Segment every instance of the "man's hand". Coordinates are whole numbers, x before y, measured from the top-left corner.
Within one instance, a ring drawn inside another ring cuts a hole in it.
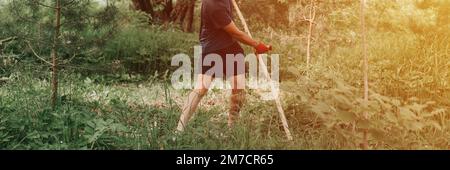
[[[272,46],[269,46],[262,43],[259,43],[255,48],[255,52],[257,55],[260,54],[266,53],[271,50],[272,50]]]

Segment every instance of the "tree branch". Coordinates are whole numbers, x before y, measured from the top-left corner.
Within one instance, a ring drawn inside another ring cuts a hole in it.
[[[61,5],[62,8],[63,6],[63,8],[68,6],[74,3],[76,1],[74,0],[71,1]]]
[[[0,45],[2,45],[2,44],[16,39],[18,37],[11,37],[1,40],[0,41]]]
[[[54,9],[58,9],[56,7],[50,6],[37,1],[36,2],[37,4],[42,6],[45,7]]]
[[[32,47],[29,41],[26,41],[28,46],[31,50],[34,55],[39,59],[44,62],[52,66],[53,64],[47,61],[38,55]]]
[[[67,64],[71,62],[78,54],[74,53],[76,54],[73,54],[73,56],[67,60],[60,64],[61,65],[63,64]]]

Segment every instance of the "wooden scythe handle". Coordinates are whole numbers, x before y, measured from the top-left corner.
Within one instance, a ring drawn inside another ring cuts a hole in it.
[[[293,138],[289,129],[288,123],[280,100],[276,93],[275,85],[269,80],[271,80],[268,70],[266,65],[260,56],[258,55],[257,57],[263,72],[266,77],[270,82],[270,85],[273,97],[275,98],[275,100],[280,118],[281,119],[284,130],[288,139],[289,140],[293,140]],[[251,33],[241,11],[240,10],[235,0],[231,0],[236,11],[242,23],[247,34],[251,37],[252,37]]]

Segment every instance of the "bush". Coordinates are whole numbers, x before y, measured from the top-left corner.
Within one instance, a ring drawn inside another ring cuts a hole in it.
[[[131,26],[123,29],[110,41],[106,45],[104,52],[105,52],[105,56],[108,60],[117,62],[122,64],[127,73],[139,73],[143,74],[159,72],[164,72],[171,69],[170,65],[171,57],[179,53],[193,54],[193,48],[197,41],[195,35],[174,31],[164,31],[156,27],[146,28]]]

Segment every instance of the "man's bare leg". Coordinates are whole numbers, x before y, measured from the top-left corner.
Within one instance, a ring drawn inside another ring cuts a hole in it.
[[[230,108],[228,118],[228,127],[232,127],[239,118],[240,114],[239,113],[245,101],[245,89],[244,91],[245,86],[244,75],[240,75],[236,76],[233,76],[231,81],[232,85],[232,91],[230,104]]]
[[[183,131],[187,124],[190,119],[197,109],[198,106],[203,97],[207,94],[208,90],[213,78],[211,76],[205,75],[200,75],[202,74],[198,75],[198,81],[197,81],[194,89],[189,95],[182,109],[182,113],[179,120],[177,128],[177,131]]]

